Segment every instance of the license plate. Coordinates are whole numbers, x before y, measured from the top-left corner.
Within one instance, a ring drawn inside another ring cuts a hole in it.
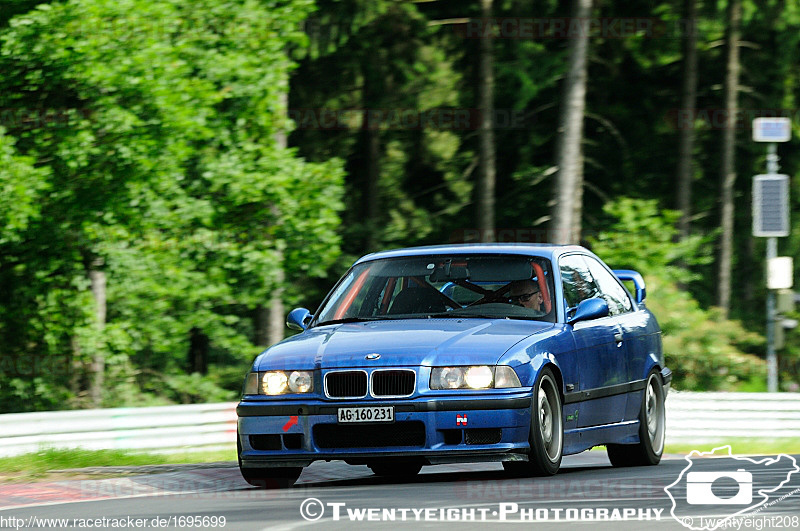
[[[338,423],[369,422],[394,422],[394,406],[383,406],[381,407],[364,407],[342,408],[338,408]]]

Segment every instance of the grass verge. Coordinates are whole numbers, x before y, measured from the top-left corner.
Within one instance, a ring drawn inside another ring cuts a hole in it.
[[[230,449],[210,451],[167,453],[169,454],[138,453],[122,450],[102,450],[58,449],[46,448],[34,453],[30,453],[12,457],[0,458],[0,482],[20,482],[50,479],[55,476],[61,479],[84,476],[81,472],[53,474],[53,471],[68,469],[80,469],[88,467],[161,465],[203,463],[226,461],[236,462],[236,445],[231,445]],[[92,477],[102,477],[102,475],[92,475]]]
[[[121,450],[41,449],[41,451],[13,457],[0,458],[0,483],[19,482],[29,482],[55,479],[59,480],[84,477],[98,478],[124,475],[118,471],[111,471],[107,474],[97,473],[87,474],[77,470],[66,472],[53,472],[68,469],[80,469],[88,467],[110,467],[185,464],[221,462],[236,462],[236,445],[231,445],[230,449],[211,451],[170,453],[166,454],[138,453]],[[751,454],[772,455],[781,453],[800,454],[800,439],[732,439],[692,444],[668,444],[665,448],[665,454],[687,454],[694,450],[708,452],[717,447],[731,445],[733,455]]]
[[[745,454],[752,455],[773,455],[782,453],[793,454],[800,454],[800,439],[796,438],[778,439],[738,438],[698,443],[688,443],[666,444],[664,453],[671,454],[687,454],[694,450],[702,452],[709,452],[715,448],[730,445],[732,455],[739,455]]]

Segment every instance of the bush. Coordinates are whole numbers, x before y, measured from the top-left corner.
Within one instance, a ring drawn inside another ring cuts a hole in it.
[[[609,228],[590,240],[593,251],[613,268],[628,268],[636,270],[644,276],[647,284],[647,306],[653,311],[662,329],[664,350],[667,364],[674,373],[673,386],[679,389],[704,391],[731,390],[765,391],[766,368],[764,360],[752,353],[763,350],[764,338],[758,334],[748,331],[737,321],[722,319],[717,309],[703,309],[687,290],[680,288],[693,278],[687,266],[708,263],[710,256],[706,239],[696,236],[678,242],[675,224],[678,218],[678,212],[659,209],[657,201],[622,198],[605,206],[604,211],[616,220]]]

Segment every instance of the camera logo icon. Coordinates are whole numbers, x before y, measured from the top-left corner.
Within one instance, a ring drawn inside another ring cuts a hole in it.
[[[686,477],[686,499],[689,504],[696,505],[748,505],[752,503],[753,477],[752,473],[740,469],[734,472],[689,472]],[[728,497],[718,496],[711,487],[720,479],[725,480],[721,483],[733,486],[733,484],[738,485],[738,490],[735,495]]]

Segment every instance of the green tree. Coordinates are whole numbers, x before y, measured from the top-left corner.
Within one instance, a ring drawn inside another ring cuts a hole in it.
[[[696,235],[677,240],[680,211],[660,210],[656,200],[639,200],[622,198],[606,205],[604,211],[615,219],[608,229],[599,233],[591,242],[593,250],[614,268],[632,268],[643,274],[647,284],[647,306],[654,312],[662,329],[664,350],[667,364],[674,372],[674,386],[679,389],[692,390],[764,390],[765,362],[756,353],[762,353],[764,341],[761,336],[745,329],[740,322],[724,319],[717,310],[704,310],[690,294],[677,287],[687,281],[689,274],[685,266],[709,261],[707,242]]]
[[[31,309],[21,323],[24,334],[7,332],[3,340],[12,352],[38,351],[46,357],[70,351],[71,390],[77,397],[92,389],[92,402],[111,396],[114,385],[151,379],[150,370],[183,370],[191,330],[207,335],[217,356],[243,363],[252,353],[250,317],[253,309],[278,287],[277,272],[285,267],[288,284],[302,275],[320,275],[337,255],[342,172],[338,162],[305,163],[291,150],[278,147],[274,139],[282,124],[286,75],[291,65],[285,49],[305,42],[298,23],[308,14],[312,3],[301,0],[268,6],[252,0],[207,2],[201,8],[176,1],[110,0],[78,0],[44,7],[13,19],[1,42],[1,108],[28,109],[38,115],[59,118],[8,131],[18,138],[17,150],[42,171],[50,192],[37,203],[38,219],[20,232],[18,247],[24,269],[8,271],[10,290],[5,301],[29,302]],[[54,321],[62,327],[42,334]],[[103,386],[103,373],[113,379]]]

